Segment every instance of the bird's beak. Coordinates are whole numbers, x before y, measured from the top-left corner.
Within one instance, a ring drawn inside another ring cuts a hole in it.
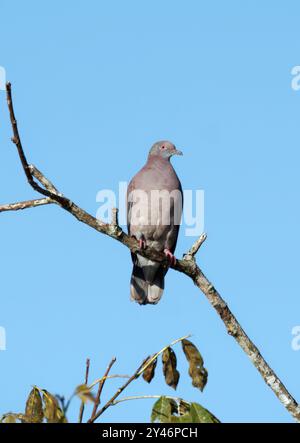
[[[177,155],[182,156],[183,155],[182,151],[178,150],[177,151],[176,147],[173,153],[173,155]]]

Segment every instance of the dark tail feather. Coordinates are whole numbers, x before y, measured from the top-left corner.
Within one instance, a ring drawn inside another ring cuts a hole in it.
[[[154,279],[151,283],[147,282],[144,275],[143,270],[140,266],[134,265],[131,278],[130,290],[131,296],[131,300],[135,300],[137,302],[142,305],[147,304],[157,304],[161,298],[163,293],[164,287],[164,275],[163,268],[158,269]]]

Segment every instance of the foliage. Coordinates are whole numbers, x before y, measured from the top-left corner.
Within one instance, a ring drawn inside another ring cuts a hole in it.
[[[166,384],[174,389],[178,386],[180,375],[177,369],[177,357],[173,348],[176,343],[181,342],[184,353],[189,365],[188,372],[194,386],[202,391],[207,383],[208,372],[204,367],[204,361],[197,347],[185,337],[173,342],[152,356],[147,358],[131,377],[127,376],[107,375],[115,360],[114,358],[104,376],[90,384],[88,382],[89,359],[86,374],[86,383],[78,385],[69,399],[65,404],[65,398],[52,394],[47,390],[34,386],[30,392],[27,399],[24,413],[6,413],[0,418],[0,423],[68,423],[66,415],[69,406],[72,399],[77,396],[81,401],[79,419],[81,423],[85,404],[89,402],[94,404],[92,415],[88,422],[93,422],[109,407],[115,405],[121,401],[133,399],[129,397],[116,400],[119,395],[133,381],[141,375],[147,383],[151,383],[156,374],[156,368],[159,356],[161,356],[163,373]],[[170,423],[218,423],[219,421],[213,414],[198,403],[186,401],[181,398],[163,395],[157,399],[152,409],[151,422]],[[110,378],[116,377],[128,378],[127,382],[108,400],[104,407],[99,412],[100,397],[104,383]],[[139,396],[134,399],[151,398],[157,398],[158,396]],[[92,390],[98,386],[97,396]]]
[[[25,423],[42,423],[44,420],[48,423],[68,423],[65,415],[60,406],[57,398],[47,391],[39,388],[35,386],[31,390],[26,402],[25,413],[8,413],[3,415],[0,421],[3,423],[14,423],[18,422]]]
[[[171,398],[165,396],[161,396],[155,403],[152,410],[151,418],[151,422],[168,423],[219,423],[219,420],[210,412],[199,404],[197,403],[190,403],[180,399],[177,401]]]

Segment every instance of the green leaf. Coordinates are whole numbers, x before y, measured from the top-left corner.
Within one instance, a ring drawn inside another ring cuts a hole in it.
[[[173,388],[176,389],[177,386],[179,381],[180,375],[176,368],[177,366],[177,359],[174,351],[169,347],[165,349],[162,355],[163,371],[165,378],[166,383]]]
[[[151,420],[152,423],[156,422],[163,423],[171,423],[172,417],[172,413],[176,410],[177,412],[177,405],[175,401],[164,396],[161,396],[155,403],[152,409]]]
[[[190,414],[192,418],[192,422],[195,423],[220,423],[220,421],[209,411],[197,403],[191,403],[190,410]]]
[[[189,374],[192,379],[192,383],[194,387],[198,387],[202,392],[207,382],[208,374],[207,370],[204,367],[204,362],[202,357],[198,349],[193,343],[186,339],[182,340],[182,347],[186,357],[189,363]]]
[[[67,423],[67,420],[65,416],[58,403],[58,400],[50,393],[46,390],[42,390],[43,394],[44,410],[44,415],[48,423]]]
[[[173,415],[171,418],[171,423],[193,423],[193,420],[190,413],[188,412],[187,411],[184,415],[178,416]]]
[[[26,422],[35,423],[41,423],[43,420],[44,416],[43,412],[42,399],[39,391],[35,386],[31,391],[26,402],[25,415]]]
[[[152,361],[152,362],[146,369],[143,373],[142,375],[144,380],[149,383],[151,382],[155,375],[155,371],[157,363],[157,357],[156,359]],[[150,359],[152,358],[151,356]]]
[[[211,413],[206,409],[197,403],[190,403],[180,399],[179,404],[173,399],[162,396],[156,402],[153,407],[151,417],[151,422],[168,423],[220,423],[218,419]]]

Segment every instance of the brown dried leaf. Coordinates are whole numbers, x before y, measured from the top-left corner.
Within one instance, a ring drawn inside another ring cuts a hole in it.
[[[204,362],[202,357],[198,349],[193,343],[186,339],[182,340],[182,347],[186,357],[189,363],[189,374],[192,379],[192,383],[194,387],[198,387],[202,392],[207,382],[208,374],[207,370],[204,367]]]
[[[4,414],[0,419],[0,423],[17,423],[17,421],[20,421],[22,423],[29,423],[31,422],[28,417],[25,416],[25,414],[19,413],[12,413],[11,412]]]
[[[39,391],[35,386],[31,391],[28,397],[26,404],[25,412],[26,422],[35,423],[41,423],[43,420],[44,416],[43,412],[42,399]]]
[[[189,413],[190,407],[190,403],[187,402],[181,399],[179,402],[178,409],[178,414],[181,416],[187,414],[185,413]]]
[[[155,370],[157,363],[157,357],[146,369],[143,373],[142,375],[144,380],[149,383],[151,382],[155,375]],[[152,358],[151,356],[150,359]]]
[[[5,414],[1,417],[0,422],[1,423],[16,423],[17,421],[17,419],[16,414],[12,413],[9,413]]]
[[[66,423],[67,421],[66,417],[65,416],[58,403],[58,402],[57,398],[47,391],[46,390],[42,390],[43,394],[44,408],[44,415],[48,423]]]
[[[165,349],[162,355],[163,371],[165,378],[166,383],[173,388],[176,389],[179,379],[180,375],[176,368],[177,364],[177,359],[174,351],[169,347]]]

